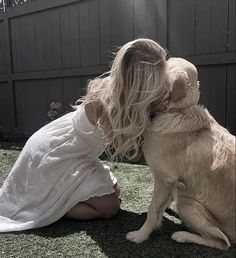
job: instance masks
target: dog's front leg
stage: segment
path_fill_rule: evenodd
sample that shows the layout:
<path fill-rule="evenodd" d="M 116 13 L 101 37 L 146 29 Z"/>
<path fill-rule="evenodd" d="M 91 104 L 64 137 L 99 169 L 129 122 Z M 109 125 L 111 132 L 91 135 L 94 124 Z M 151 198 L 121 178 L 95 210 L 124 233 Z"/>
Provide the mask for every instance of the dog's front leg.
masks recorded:
<path fill-rule="evenodd" d="M 170 183 L 166 181 L 158 179 L 158 181 L 156 178 L 155 182 L 153 195 L 151 203 L 149 207 L 146 220 L 142 227 L 137 231 L 132 231 L 127 234 L 126 237 L 127 240 L 137 243 L 141 243 L 146 240 L 147 240 L 151 233 L 160 226 L 165 209 L 167 208 L 169 204 L 172 199 L 172 191 L 173 187 L 172 183 Z"/>

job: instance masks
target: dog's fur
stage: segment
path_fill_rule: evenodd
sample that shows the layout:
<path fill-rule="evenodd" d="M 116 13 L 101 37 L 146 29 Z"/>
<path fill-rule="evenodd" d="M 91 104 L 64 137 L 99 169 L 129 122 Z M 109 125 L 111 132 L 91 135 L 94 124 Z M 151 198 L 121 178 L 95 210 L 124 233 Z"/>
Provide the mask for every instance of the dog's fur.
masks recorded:
<path fill-rule="evenodd" d="M 227 130 L 218 124 L 205 108 L 197 104 L 199 100 L 198 76 L 196 67 L 184 59 L 171 57 L 168 61 L 168 71 L 172 83 L 171 97 L 166 110 L 157 115 L 153 122 L 152 132 L 146 134 L 143 149 L 146 160 L 153 174 L 155 183 L 153 196 L 144 225 L 137 231 L 127 233 L 127 239 L 136 243 L 140 243 L 147 239 L 153 230 L 160 226 L 163 213 L 174 197 L 180 217 L 194 233 L 184 231 L 176 232 L 172 235 L 172 239 L 178 242 L 189 242 L 226 250 L 236 241 L 235 208 L 235 196 L 236 192 L 235 179 L 235 166 L 236 162 L 235 145 L 235 136 L 231 135 Z"/>

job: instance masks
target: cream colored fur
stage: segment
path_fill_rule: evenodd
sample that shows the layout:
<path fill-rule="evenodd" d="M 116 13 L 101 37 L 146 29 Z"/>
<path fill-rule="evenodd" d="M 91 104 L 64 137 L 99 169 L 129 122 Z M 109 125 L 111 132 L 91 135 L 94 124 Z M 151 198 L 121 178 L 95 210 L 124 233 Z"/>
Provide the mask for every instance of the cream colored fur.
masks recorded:
<path fill-rule="evenodd" d="M 235 137 L 224 128 L 218 124 L 205 108 L 198 105 L 199 95 L 197 76 L 197 69 L 192 64 L 181 58 L 170 58 L 168 62 L 168 70 L 172 85 L 172 96 L 166 110 L 158 115 L 154 120 L 151 132 L 146 133 L 143 149 L 146 160 L 152 172 L 155 181 L 153 197 L 148 211 L 146 223 L 137 231 L 129 232 L 126 236 L 128 240 L 139 243 L 147 239 L 153 230 L 157 229 L 161 224 L 163 213 L 173 199 L 175 200 L 180 217 L 190 229 L 192 233 L 186 231 L 176 232 L 172 235 L 172 239 L 178 242 L 189 242 L 226 250 L 236 242 L 235 194 L 236 190 L 235 182 L 235 166 L 236 162 Z"/>

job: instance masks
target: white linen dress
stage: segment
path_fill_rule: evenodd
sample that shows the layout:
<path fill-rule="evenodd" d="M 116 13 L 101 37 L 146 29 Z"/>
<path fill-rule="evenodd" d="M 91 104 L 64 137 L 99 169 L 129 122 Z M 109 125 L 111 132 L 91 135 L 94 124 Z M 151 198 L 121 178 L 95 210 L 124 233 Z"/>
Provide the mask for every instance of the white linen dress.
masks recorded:
<path fill-rule="evenodd" d="M 104 167 L 98 157 L 101 155 L 105 148 L 104 143 L 103 133 L 101 129 L 91 124 L 87 118 L 85 112 L 84 105 L 80 105 L 76 111 L 67 114 L 57 119 L 43 127 L 30 137 L 18 158 L 13 168 L 0 189 L 0 232 L 18 231 L 46 226 L 56 221 L 66 214 L 70 209 L 78 203 L 87 200 L 91 197 L 104 195 L 113 193 L 116 179 L 110 171 L 108 167 Z"/>

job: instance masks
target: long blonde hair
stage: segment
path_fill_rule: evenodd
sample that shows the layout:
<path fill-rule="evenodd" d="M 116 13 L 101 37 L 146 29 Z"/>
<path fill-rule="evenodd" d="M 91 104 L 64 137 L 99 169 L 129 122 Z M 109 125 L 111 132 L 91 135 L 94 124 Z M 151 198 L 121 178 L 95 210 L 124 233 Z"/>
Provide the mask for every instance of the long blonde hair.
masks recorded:
<path fill-rule="evenodd" d="M 102 108 L 98 118 L 98 125 L 104 129 L 107 146 L 107 151 L 111 153 L 111 149 L 113 150 L 112 157 L 125 156 L 127 159 L 132 160 L 140 156 L 141 152 L 141 147 L 143 140 L 143 134 L 145 130 L 149 128 L 151 123 L 149 117 L 151 103 L 162 99 L 166 88 L 166 52 L 159 44 L 152 40 L 143 38 L 132 41 L 124 45 L 117 53 L 108 76 L 104 78 L 99 77 L 90 81 L 87 89 L 87 93 L 82 102 L 87 103 L 93 101 L 100 101 Z"/>

